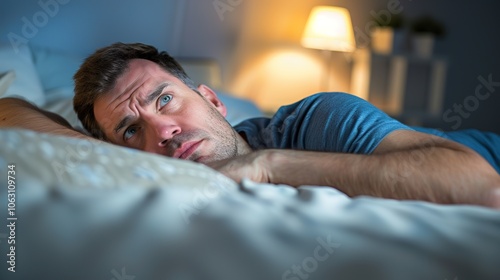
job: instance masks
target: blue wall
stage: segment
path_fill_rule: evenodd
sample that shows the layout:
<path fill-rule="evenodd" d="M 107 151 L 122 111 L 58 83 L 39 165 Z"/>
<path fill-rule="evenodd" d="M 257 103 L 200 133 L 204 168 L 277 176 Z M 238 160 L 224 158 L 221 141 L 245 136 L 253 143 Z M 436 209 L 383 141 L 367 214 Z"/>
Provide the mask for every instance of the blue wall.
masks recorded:
<path fill-rule="evenodd" d="M 13 33 L 28 40 L 32 44 L 51 47 L 83 54 L 89 54 L 97 48 L 116 41 L 131 42 L 142 42 L 156 45 L 161 48 L 170 49 L 176 49 L 176 42 L 170 39 L 178 35 L 174 33 L 176 7 L 176 0 L 149 0 L 145 2 L 126 0 L 44 0 L 34 1 L 2 0 L 0 7 L 0 27 L 1 41 L 10 41 L 8 35 Z"/>

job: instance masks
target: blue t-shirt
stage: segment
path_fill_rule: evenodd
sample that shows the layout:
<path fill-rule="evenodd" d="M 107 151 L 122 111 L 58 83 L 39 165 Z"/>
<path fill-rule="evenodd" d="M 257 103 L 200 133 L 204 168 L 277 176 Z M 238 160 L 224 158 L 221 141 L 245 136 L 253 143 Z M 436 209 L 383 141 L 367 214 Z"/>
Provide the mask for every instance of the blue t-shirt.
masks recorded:
<path fill-rule="evenodd" d="M 330 93 L 318 93 L 293 104 L 281 107 L 272 118 L 257 118 L 246 120 L 234 127 L 240 134 L 244 134 L 250 146 L 254 149 L 263 149 L 272 148 L 364 154 L 371 154 L 383 139 L 392 132 L 399 129 L 414 130 L 439 136 L 464 144 L 480 154 L 500 173 L 500 136 L 492 133 L 487 133 L 474 130 L 467 130 L 444 133 L 438 130 L 415 127 L 409 127 L 392 118 L 368 102 L 351 94 L 334 92 Z"/>

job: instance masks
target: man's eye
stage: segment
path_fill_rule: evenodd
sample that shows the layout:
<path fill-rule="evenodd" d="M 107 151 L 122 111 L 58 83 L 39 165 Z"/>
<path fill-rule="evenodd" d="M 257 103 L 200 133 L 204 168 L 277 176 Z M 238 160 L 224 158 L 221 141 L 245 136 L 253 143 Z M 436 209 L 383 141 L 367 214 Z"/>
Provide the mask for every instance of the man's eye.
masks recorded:
<path fill-rule="evenodd" d="M 171 101 L 173 97 L 171 96 L 173 95 L 166 94 L 168 95 L 164 95 L 159 98 L 159 107 L 161 108 L 167 104 L 167 103 Z"/>
<path fill-rule="evenodd" d="M 124 139 L 127 140 L 131 138 L 137 131 L 138 130 L 134 127 L 130 127 L 128 128 L 127 128 L 124 134 Z"/>

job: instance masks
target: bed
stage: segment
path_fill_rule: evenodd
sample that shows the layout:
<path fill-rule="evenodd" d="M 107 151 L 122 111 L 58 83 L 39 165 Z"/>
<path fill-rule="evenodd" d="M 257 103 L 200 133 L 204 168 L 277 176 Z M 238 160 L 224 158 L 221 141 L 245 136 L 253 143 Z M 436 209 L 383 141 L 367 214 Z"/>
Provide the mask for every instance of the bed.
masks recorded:
<path fill-rule="evenodd" d="M 284 185 L 259 184 L 248 180 L 238 184 L 221 174 L 201 164 L 163 157 L 105 143 L 45 134 L 19 129 L 0 129 L 0 198 L 2 202 L 0 239 L 2 267 L 0 271 L 1 279 L 316 279 L 500 279 L 500 211 L 475 206 L 457 205 L 439 205 L 418 201 L 400 201 L 363 196 L 352 198 L 330 187 L 314 186 L 291 187 Z M 62 115 L 75 127 L 82 129 L 71 107 L 72 87 L 71 77 L 81 62 L 82 57 L 34 46 L 24 47 L 16 53 L 7 45 L 0 48 L 0 72 L 16 71 L 3 77 L 4 95 L 18 95 L 46 109 Z M 257 107 L 249 101 L 218 91 L 228 107 L 228 120 L 232 125 L 248 117 L 263 116 Z M 217 65 L 214 61 L 181 59 L 181 63 L 196 81 L 217 86 Z"/>

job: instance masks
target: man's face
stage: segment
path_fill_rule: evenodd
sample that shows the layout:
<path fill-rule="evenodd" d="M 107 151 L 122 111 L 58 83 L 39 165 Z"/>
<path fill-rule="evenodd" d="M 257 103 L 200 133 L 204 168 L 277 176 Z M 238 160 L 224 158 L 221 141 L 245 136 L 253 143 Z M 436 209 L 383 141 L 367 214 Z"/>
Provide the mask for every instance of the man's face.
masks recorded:
<path fill-rule="evenodd" d="M 245 141 L 239 136 L 224 118 L 227 110 L 212 90 L 202 84 L 198 89 L 201 96 L 187 86 L 180 80 L 167 72 L 157 64 L 148 60 L 134 59 L 129 62 L 128 69 L 117 79 L 115 87 L 110 91 L 96 100 L 94 106 L 94 111 L 97 122 L 110 142 L 120 145 L 138 149 L 171 157 L 185 159 L 205 163 L 232 157 L 249 152 L 249 148 Z"/>

